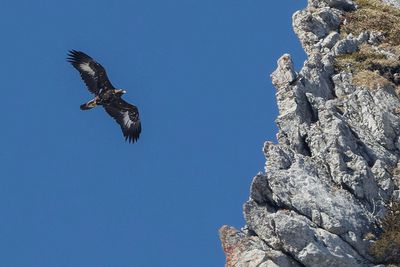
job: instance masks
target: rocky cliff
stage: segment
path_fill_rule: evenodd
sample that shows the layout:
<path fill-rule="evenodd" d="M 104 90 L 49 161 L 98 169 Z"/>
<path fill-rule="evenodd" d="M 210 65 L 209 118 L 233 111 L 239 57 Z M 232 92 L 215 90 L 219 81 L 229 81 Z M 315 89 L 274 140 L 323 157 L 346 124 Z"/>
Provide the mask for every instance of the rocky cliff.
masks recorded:
<path fill-rule="evenodd" d="M 377 0 L 309 0 L 306 8 L 293 14 L 293 28 L 308 56 L 301 71 L 295 72 L 290 54 L 283 55 L 277 62 L 278 66 L 271 76 L 272 82 L 277 90 L 276 96 L 279 109 L 277 143 L 266 142 L 263 149 L 266 158 L 265 173 L 259 173 L 254 177 L 250 190 L 250 198 L 244 205 L 245 227 L 239 230 L 224 225 L 220 230 L 220 236 L 226 257 L 226 266 L 244 267 L 249 266 L 371 266 L 384 262 L 371 254 L 371 247 L 377 241 L 382 230 L 381 220 L 386 214 L 387 203 L 400 195 L 399 161 L 400 157 L 400 103 L 398 94 L 400 81 L 400 32 L 398 0 L 387 0 L 385 5 Z"/>

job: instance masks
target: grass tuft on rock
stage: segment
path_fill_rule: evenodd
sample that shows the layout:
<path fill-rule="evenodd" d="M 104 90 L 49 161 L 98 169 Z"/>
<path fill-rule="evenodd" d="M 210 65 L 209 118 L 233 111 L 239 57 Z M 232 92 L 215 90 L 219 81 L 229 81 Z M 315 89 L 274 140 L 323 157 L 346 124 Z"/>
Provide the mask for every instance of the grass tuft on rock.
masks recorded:
<path fill-rule="evenodd" d="M 391 201 L 387 206 L 388 210 L 386 216 L 382 220 L 382 228 L 383 232 L 379 238 L 371 247 L 370 253 L 380 262 L 387 264 L 400 264 L 400 202 L 396 201 Z"/>
<path fill-rule="evenodd" d="M 353 83 L 358 86 L 366 87 L 372 90 L 376 90 L 381 88 L 384 87 L 390 86 L 394 87 L 394 84 L 387 79 L 385 78 L 376 71 L 364 70 L 362 70 L 353 75 Z"/>
<path fill-rule="evenodd" d="M 400 10 L 387 5 L 383 4 L 378 0 L 355 0 L 359 8 L 353 12 L 348 12 L 346 16 L 346 23 L 341 28 L 341 32 L 349 34 L 357 35 L 365 31 L 374 31 L 383 33 L 387 42 L 393 45 L 397 45 L 400 44 L 400 29 L 399 25 L 400 21 Z"/>
<path fill-rule="evenodd" d="M 358 6 L 357 10 L 345 13 L 345 23 L 341 25 L 340 31 L 343 38 L 349 34 L 356 36 L 365 31 L 374 32 L 379 32 L 381 36 L 379 45 L 364 44 L 359 47 L 358 51 L 345 55 L 337 56 L 335 62 L 335 68 L 337 72 L 346 71 L 352 71 L 355 84 L 365 86 L 371 89 L 374 89 L 392 84 L 398 87 L 400 83 L 400 10 L 387 5 L 383 4 L 378 0 L 355 0 Z"/>

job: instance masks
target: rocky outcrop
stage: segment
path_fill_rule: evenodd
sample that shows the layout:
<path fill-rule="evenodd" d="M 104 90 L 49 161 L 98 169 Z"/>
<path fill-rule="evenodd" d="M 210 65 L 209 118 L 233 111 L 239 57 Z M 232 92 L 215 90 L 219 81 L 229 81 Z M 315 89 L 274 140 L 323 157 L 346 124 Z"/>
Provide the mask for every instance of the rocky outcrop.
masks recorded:
<path fill-rule="evenodd" d="M 377 42 L 377 33 L 365 31 L 358 36 L 341 36 L 339 32 L 345 13 L 356 9 L 357 5 L 352 0 L 309 0 L 307 8 L 293 14 L 293 28 L 308 56 L 301 71 L 295 72 L 290 54 L 285 54 L 277 62 L 278 66 L 271 76 L 273 83 L 277 90 L 276 96 L 280 114 L 276 121 L 279 129 L 277 145 L 267 141 L 263 149 L 266 159 L 265 173 L 260 173 L 255 176 L 251 185 L 250 198 L 244 205 L 244 214 L 247 225 L 240 231 L 226 225 L 220 229 L 220 236 L 227 259 L 227 266 L 371 266 L 377 264 L 368 250 L 380 231 L 379 219 L 386 213 L 384 203 L 393 197 L 399 195 L 399 181 L 392 177 L 400 156 L 400 102 L 392 84 L 381 85 L 377 90 L 353 84 L 351 72 L 336 72 L 334 66 L 335 57 L 354 52 L 364 43 L 373 44 Z"/>

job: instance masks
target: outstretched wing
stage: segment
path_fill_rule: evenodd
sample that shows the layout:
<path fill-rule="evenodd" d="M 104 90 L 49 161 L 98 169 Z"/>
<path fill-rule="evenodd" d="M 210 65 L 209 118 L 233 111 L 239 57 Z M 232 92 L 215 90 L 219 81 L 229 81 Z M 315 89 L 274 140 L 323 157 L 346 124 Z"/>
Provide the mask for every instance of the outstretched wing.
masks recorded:
<path fill-rule="evenodd" d="M 126 141 L 134 143 L 138 139 L 141 132 L 141 124 L 137 107 L 128 103 L 120 98 L 108 104 L 102 104 L 108 114 L 113 117 L 120 126 Z"/>
<path fill-rule="evenodd" d="M 85 83 L 91 93 L 98 95 L 102 91 L 109 90 L 114 88 L 108 78 L 105 70 L 102 66 L 89 56 L 81 51 L 71 50 L 68 55 L 67 61 L 71 63 L 79 72 L 81 77 Z"/>

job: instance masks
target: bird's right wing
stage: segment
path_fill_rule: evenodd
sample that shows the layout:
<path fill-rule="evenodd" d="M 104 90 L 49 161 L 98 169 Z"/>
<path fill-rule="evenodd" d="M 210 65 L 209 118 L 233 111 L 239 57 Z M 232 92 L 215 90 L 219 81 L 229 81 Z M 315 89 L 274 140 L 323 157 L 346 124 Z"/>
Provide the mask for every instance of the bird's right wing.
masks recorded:
<path fill-rule="evenodd" d="M 141 131 L 141 124 L 139 116 L 139 112 L 136 106 L 129 104 L 121 98 L 108 104 L 102 104 L 108 114 L 115 119 L 120 126 L 126 141 L 134 143 L 139 138 Z"/>
<path fill-rule="evenodd" d="M 114 88 L 108 78 L 105 70 L 102 66 L 89 56 L 81 51 L 71 50 L 68 56 L 67 61 L 71 63 L 74 68 L 78 70 L 89 91 L 94 94 L 98 95 L 101 91 L 105 90 L 114 89 Z"/>

